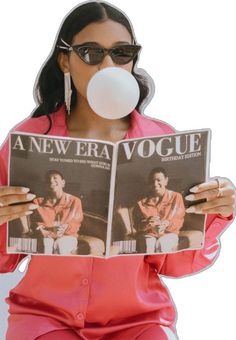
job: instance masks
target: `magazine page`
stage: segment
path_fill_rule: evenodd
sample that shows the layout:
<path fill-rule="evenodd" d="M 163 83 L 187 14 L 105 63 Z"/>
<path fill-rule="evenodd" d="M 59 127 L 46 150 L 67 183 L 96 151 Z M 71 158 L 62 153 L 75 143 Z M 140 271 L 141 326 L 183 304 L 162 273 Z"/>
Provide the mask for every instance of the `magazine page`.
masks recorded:
<path fill-rule="evenodd" d="M 208 177 L 210 130 L 196 130 L 155 137 L 148 137 L 129 140 L 119 142 L 117 157 L 117 166 L 115 183 L 114 203 L 110 244 L 111 255 L 171 253 L 186 250 L 202 248 L 204 237 L 205 215 L 186 213 L 185 209 L 193 204 L 183 198 L 190 193 L 190 188 L 205 181 Z"/>
<path fill-rule="evenodd" d="M 33 214 L 8 222 L 8 253 L 18 253 L 54 255 L 80 255 L 104 257 L 106 250 L 108 209 L 111 169 L 114 146 L 111 142 L 70 138 L 16 132 L 11 134 L 10 142 L 9 185 L 14 186 L 22 186 L 30 188 L 30 192 L 37 195 L 33 202 L 39 206 Z"/>

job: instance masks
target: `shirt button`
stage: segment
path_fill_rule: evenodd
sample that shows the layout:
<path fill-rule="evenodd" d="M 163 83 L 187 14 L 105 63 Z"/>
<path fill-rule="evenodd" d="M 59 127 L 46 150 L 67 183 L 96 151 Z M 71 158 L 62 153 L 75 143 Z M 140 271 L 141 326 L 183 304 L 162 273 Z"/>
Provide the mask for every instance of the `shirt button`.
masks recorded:
<path fill-rule="evenodd" d="M 77 314 L 77 319 L 81 320 L 85 319 L 84 318 L 83 312 L 82 314 L 81 312 Z"/>
<path fill-rule="evenodd" d="M 86 278 L 84 278 L 82 281 L 82 285 L 86 286 L 87 284 L 88 286 L 89 280 Z"/>
<path fill-rule="evenodd" d="M 221 223 L 219 222 L 215 222 L 214 225 L 214 227 L 220 227 L 221 225 Z"/>

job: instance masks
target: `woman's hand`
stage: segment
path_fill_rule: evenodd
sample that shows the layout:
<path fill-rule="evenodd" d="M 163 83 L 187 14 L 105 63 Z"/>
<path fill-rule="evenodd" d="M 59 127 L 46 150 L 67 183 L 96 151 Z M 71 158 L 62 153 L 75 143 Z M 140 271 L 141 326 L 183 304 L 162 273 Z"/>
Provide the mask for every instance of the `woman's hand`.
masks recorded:
<path fill-rule="evenodd" d="M 28 188 L 11 186 L 1 186 L 0 189 L 0 225 L 4 223 L 21 217 L 27 215 L 32 214 L 34 209 L 38 209 L 38 206 L 29 202 L 35 198 L 35 195 L 30 193 Z"/>
<path fill-rule="evenodd" d="M 157 216 L 151 216 L 147 218 L 146 222 L 146 226 L 148 227 L 152 227 L 152 228 L 160 225 L 161 223 L 160 218 L 157 214 Z"/>
<path fill-rule="evenodd" d="M 55 240 L 56 236 L 53 232 L 47 230 L 41 229 L 40 230 L 44 238 L 54 238 Z"/>
<path fill-rule="evenodd" d="M 186 213 L 207 214 L 220 214 L 224 217 L 228 217 L 234 212 L 235 208 L 235 199 L 236 193 L 234 185 L 226 178 L 217 177 L 215 178 L 211 178 L 209 182 L 205 182 L 190 189 L 191 194 L 184 198 L 189 201 L 193 201 L 201 199 L 206 199 L 206 202 L 194 205 L 186 209 Z"/>
<path fill-rule="evenodd" d="M 65 232 L 68 227 L 68 224 L 62 224 L 58 227 L 57 231 L 57 235 L 58 237 L 62 237 L 63 236 Z"/>

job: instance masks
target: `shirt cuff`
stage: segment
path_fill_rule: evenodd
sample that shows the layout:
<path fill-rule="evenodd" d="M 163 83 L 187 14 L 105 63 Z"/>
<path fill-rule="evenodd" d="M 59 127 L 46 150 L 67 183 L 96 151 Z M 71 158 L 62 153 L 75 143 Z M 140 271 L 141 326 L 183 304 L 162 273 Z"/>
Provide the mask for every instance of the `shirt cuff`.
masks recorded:
<path fill-rule="evenodd" d="M 212 241 L 220 237 L 220 236 L 231 223 L 232 222 L 234 218 L 233 214 L 227 217 L 224 217 L 219 214 L 216 216 L 208 227 L 205 234 L 205 246 L 208 246 L 212 244 Z"/>

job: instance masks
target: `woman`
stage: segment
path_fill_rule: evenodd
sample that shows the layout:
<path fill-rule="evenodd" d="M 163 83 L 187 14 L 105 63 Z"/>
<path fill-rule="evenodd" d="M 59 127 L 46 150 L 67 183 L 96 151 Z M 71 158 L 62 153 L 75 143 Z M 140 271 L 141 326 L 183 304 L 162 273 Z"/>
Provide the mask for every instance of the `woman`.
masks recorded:
<path fill-rule="evenodd" d="M 34 204 L 38 205 L 37 214 L 34 218 L 34 222 L 41 238 L 43 241 L 43 246 L 41 251 L 45 254 L 51 254 L 56 253 L 64 255 L 70 255 L 72 251 L 77 248 L 77 234 L 80 228 L 83 218 L 82 203 L 80 198 L 65 192 L 64 189 L 66 182 L 62 173 L 58 170 L 50 169 L 45 175 L 45 180 L 47 187 L 47 194 L 43 197 L 35 198 Z"/>
<path fill-rule="evenodd" d="M 207 220 L 206 242 L 203 249 L 196 251 L 189 251 L 168 255 L 117 257 L 107 260 L 94 258 L 33 256 L 26 275 L 19 285 L 11 291 L 8 300 L 10 308 L 9 327 L 6 340 L 21 339 L 25 340 L 69 339 L 169 339 L 175 332 L 175 309 L 168 293 L 157 274 L 178 277 L 198 271 L 210 265 L 217 255 L 219 247 L 217 237 L 226 227 L 232 216 L 234 204 L 234 187 L 227 179 L 214 179 L 195 188 L 190 199 L 208 198 L 207 202 L 195 207 L 195 213 L 209 213 Z M 121 67 L 134 74 L 139 83 L 141 95 L 136 109 L 139 110 L 148 94 L 148 90 L 145 79 L 136 74 L 135 67 L 137 59 L 137 50 L 132 54 L 130 60 L 123 60 L 121 65 L 111 54 L 103 55 L 93 48 L 98 46 L 107 49 L 123 45 L 135 45 L 134 33 L 126 17 L 118 10 L 104 3 L 90 2 L 77 7 L 68 15 L 60 29 L 53 52 L 42 70 L 38 80 L 37 90 L 39 105 L 34 112 L 33 117 L 18 125 L 17 130 L 54 135 L 69 136 L 117 141 L 121 139 L 162 134 L 174 132 L 168 125 L 145 118 L 135 111 L 125 118 L 116 120 L 105 120 L 96 115 L 89 106 L 86 97 L 86 89 L 89 80 L 97 71 L 110 66 Z M 1 151 L 1 168 L 0 209 L 1 236 L 6 232 L 5 222 L 31 213 L 32 209 L 37 208 L 30 203 L 32 199 L 27 188 L 7 187 L 7 165 L 8 147 L 6 142 Z M 1 237 L 1 248 L 0 267 L 2 272 L 13 271 L 24 255 L 5 255 L 5 239 Z M 64 83 L 67 88 L 72 78 L 72 95 L 70 104 L 70 90 L 67 91 L 66 104 L 64 106 Z M 95 65 L 91 60 L 92 55 L 96 56 Z M 12 203 L 18 203 L 12 207 L 8 205 Z M 127 51 L 124 46 L 123 55 Z"/>

